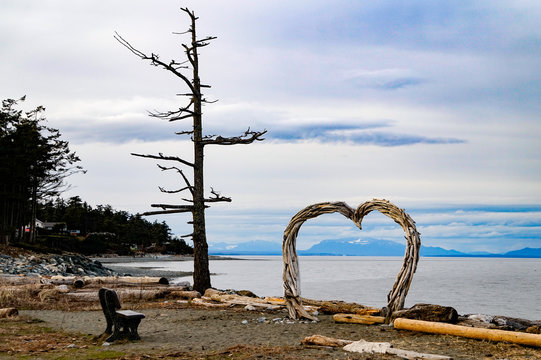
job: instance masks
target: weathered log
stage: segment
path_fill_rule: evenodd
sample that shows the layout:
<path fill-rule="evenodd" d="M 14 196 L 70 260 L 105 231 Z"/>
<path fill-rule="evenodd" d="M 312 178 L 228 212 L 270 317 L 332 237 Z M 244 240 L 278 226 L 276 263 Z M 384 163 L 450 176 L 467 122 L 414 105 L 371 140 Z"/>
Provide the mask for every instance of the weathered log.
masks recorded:
<path fill-rule="evenodd" d="M 207 299 L 203 298 L 196 298 L 192 299 L 192 304 L 194 304 L 206 307 L 219 308 L 227 308 L 231 306 L 230 304 L 226 303 L 221 303 L 209 302 Z"/>
<path fill-rule="evenodd" d="M 391 344 L 387 342 L 368 342 L 364 340 L 360 340 L 347 345 L 343 348 L 345 351 L 362 353 L 377 354 L 388 354 L 395 355 L 407 359 L 417 359 L 440 360 L 451 360 L 452 357 L 441 355 L 422 353 L 406 350 L 401 349 L 393 348 Z"/>
<path fill-rule="evenodd" d="M 148 289 L 126 288 L 115 288 L 115 290 L 122 299 L 124 301 L 129 301 L 125 298 L 146 299 L 146 300 L 161 299 L 169 296 L 174 292 L 169 289 L 165 288 L 159 289 Z M 78 299 L 80 301 L 98 301 L 98 292 L 94 290 L 89 290 L 87 291 L 82 291 L 72 292 L 64 294 L 66 296 Z"/>
<path fill-rule="evenodd" d="M 64 284 L 71 285 L 79 279 L 83 281 L 85 285 L 92 284 L 138 284 L 136 285 L 145 284 L 157 284 L 168 285 L 169 283 L 167 279 L 162 277 L 151 277 L 145 276 L 141 277 L 119 276 L 98 276 L 94 277 L 86 276 L 82 277 L 68 276 L 64 276 L 56 275 L 47 280 L 43 280 L 49 282 L 53 284 Z"/>
<path fill-rule="evenodd" d="M 205 293 L 203 297 L 214 301 L 242 305 L 255 305 L 253 306 L 262 305 L 268 307 L 275 307 L 278 305 L 269 303 L 266 299 L 255 297 L 245 296 L 234 294 L 229 294 L 210 288 L 205 291 Z"/>
<path fill-rule="evenodd" d="M 283 302 L 277 301 L 275 299 L 269 300 L 262 298 L 238 295 L 236 294 L 231 294 L 219 291 L 215 289 L 210 288 L 205 291 L 205 293 L 202 298 L 204 300 L 217 302 L 225 304 L 229 306 L 240 305 L 246 306 L 248 305 L 260 308 L 271 310 L 276 310 L 283 307 Z"/>
<path fill-rule="evenodd" d="M 369 325 L 385 323 L 385 317 L 377 316 L 364 315 L 350 314 L 333 314 L 333 320 L 338 323 L 352 323 Z"/>
<path fill-rule="evenodd" d="M 3 308 L 1 309 L 0 310 L 0 318 L 13 317 L 18 315 L 18 310 L 15 308 Z"/>
<path fill-rule="evenodd" d="M 527 333 L 537 334 L 541 334 L 541 325 L 535 325 L 528 327 L 526 330 Z"/>
<path fill-rule="evenodd" d="M 303 339 L 302 342 L 303 345 L 315 345 L 319 346 L 338 347 L 342 347 L 349 344 L 354 341 L 327 337 L 322 335 L 313 335 Z"/>
<path fill-rule="evenodd" d="M 350 303 L 342 301 L 334 300 L 330 301 L 326 300 L 314 300 L 310 299 L 302 298 L 302 304 L 307 305 L 317 306 L 320 313 L 327 314 L 335 314 L 342 313 L 362 315 L 381 315 L 381 309 L 375 308 L 354 303 Z"/>
<path fill-rule="evenodd" d="M 193 290 L 192 291 L 184 290 L 170 290 L 168 295 L 166 296 L 169 297 L 175 298 L 188 299 L 201 298 L 201 294 L 197 291 Z"/>
<path fill-rule="evenodd" d="M 0 285 L 4 286 L 7 285 L 21 285 L 40 284 L 42 278 L 38 276 L 33 276 L 11 275 L 0 275 Z"/>
<path fill-rule="evenodd" d="M 279 305 L 283 305 L 285 304 L 285 300 L 283 298 L 271 297 L 264 297 L 265 301 L 271 304 Z"/>
<path fill-rule="evenodd" d="M 402 318 L 438 322 L 457 323 L 458 319 L 458 315 L 457 311 L 453 308 L 444 306 L 429 304 L 417 304 L 410 308 L 397 311 L 392 314 L 391 319 Z"/>
<path fill-rule="evenodd" d="M 438 334 L 442 334 L 459 336 L 469 338 L 494 341 L 503 341 L 532 346 L 541 347 L 541 335 L 527 333 L 493 329 L 477 328 L 455 325 L 444 323 L 399 318 L 394 320 L 394 328 L 399 329 L 424 332 Z"/>

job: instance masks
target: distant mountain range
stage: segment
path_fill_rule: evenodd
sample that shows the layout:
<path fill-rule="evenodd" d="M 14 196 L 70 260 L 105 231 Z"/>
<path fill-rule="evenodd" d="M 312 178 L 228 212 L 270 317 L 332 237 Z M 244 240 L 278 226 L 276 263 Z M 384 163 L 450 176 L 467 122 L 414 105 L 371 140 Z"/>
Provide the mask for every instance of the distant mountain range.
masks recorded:
<path fill-rule="evenodd" d="M 352 239 L 329 240 L 325 240 L 317 244 L 306 250 L 297 250 L 298 255 L 311 256 L 317 255 L 322 256 L 403 256 L 405 251 L 405 245 L 391 241 L 371 239 L 362 239 L 350 238 Z M 281 243 L 265 241 L 252 241 L 235 244 L 219 243 L 209 243 L 209 255 L 282 255 Z M 488 253 L 484 252 L 466 253 L 454 250 L 449 250 L 438 247 L 423 246 L 423 244 L 420 249 L 420 255 L 426 257 L 489 257 L 522 258 L 541 258 L 541 248 L 526 248 L 508 252 L 501 254 Z"/>

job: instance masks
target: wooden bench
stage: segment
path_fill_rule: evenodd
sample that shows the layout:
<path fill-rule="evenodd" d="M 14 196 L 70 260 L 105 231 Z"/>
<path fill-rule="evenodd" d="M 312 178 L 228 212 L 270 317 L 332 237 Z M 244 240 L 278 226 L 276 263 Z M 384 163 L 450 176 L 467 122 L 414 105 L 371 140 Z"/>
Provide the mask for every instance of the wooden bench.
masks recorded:
<path fill-rule="evenodd" d="M 110 335 L 106 340 L 108 342 L 112 342 L 119 339 L 127 338 L 131 340 L 139 340 L 138 329 L 141 319 L 145 318 L 144 314 L 129 310 L 119 310 L 121 307 L 118 295 L 116 291 L 106 288 L 101 288 L 98 293 L 103 312 L 105 316 L 107 324 L 106 330 L 104 332 L 105 334 Z"/>

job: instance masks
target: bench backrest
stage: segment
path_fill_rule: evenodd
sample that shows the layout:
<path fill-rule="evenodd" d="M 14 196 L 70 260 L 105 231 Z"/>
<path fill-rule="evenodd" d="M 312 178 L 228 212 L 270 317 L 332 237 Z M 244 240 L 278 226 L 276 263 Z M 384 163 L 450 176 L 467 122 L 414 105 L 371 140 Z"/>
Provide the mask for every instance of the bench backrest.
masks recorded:
<path fill-rule="evenodd" d="M 98 293 L 101 306 L 104 314 L 106 318 L 108 324 L 112 323 L 116 315 L 116 310 L 120 309 L 121 307 L 118 295 L 114 290 L 106 288 L 101 288 Z"/>

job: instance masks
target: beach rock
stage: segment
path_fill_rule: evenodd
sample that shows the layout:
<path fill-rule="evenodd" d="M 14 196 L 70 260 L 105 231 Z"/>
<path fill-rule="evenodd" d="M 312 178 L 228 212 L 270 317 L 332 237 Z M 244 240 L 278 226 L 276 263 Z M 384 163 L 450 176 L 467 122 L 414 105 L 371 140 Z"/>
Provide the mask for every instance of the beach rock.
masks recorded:
<path fill-rule="evenodd" d="M 492 316 L 484 314 L 472 314 L 467 316 L 468 319 L 478 321 L 485 323 L 492 323 L 494 316 Z"/>
<path fill-rule="evenodd" d="M 2 254 L 0 257 L 0 273 L 4 274 L 34 276 L 50 276 L 59 275 L 66 276 L 74 274 L 81 276 L 109 276 L 117 274 L 110 269 L 105 268 L 100 262 L 92 260 L 84 256 L 75 254 L 59 255 L 33 255 L 26 257 L 22 255 L 15 257 Z"/>
<path fill-rule="evenodd" d="M 458 315 L 457 311 L 453 308 L 444 306 L 429 304 L 417 304 L 409 309 L 400 310 L 393 313 L 392 320 L 399 318 L 404 318 L 418 320 L 452 323 L 455 324 L 458 320 Z"/>
<path fill-rule="evenodd" d="M 190 282 L 188 281 L 174 281 L 170 283 L 170 284 L 176 287 L 183 288 L 181 289 L 187 290 L 191 288 Z"/>
<path fill-rule="evenodd" d="M 65 293 L 69 292 L 69 289 L 67 285 L 63 284 L 62 285 L 58 285 L 56 288 L 57 291 L 61 293 Z"/>
<path fill-rule="evenodd" d="M 508 317 L 504 316 L 495 316 L 492 321 L 493 324 L 497 325 L 498 328 L 504 330 L 516 330 L 523 331 L 527 329 L 532 326 L 539 325 L 532 321 L 525 319 Z"/>
<path fill-rule="evenodd" d="M 236 292 L 238 295 L 250 297 L 256 298 L 259 297 L 252 292 L 248 290 L 240 290 Z"/>

